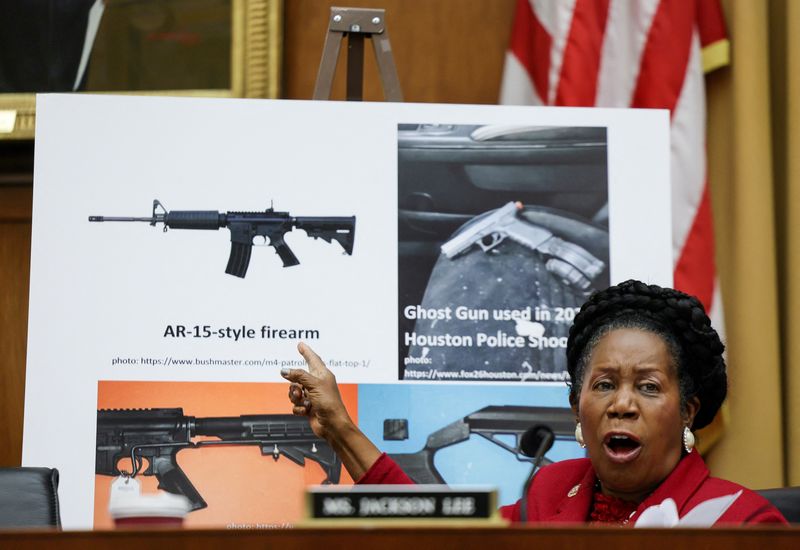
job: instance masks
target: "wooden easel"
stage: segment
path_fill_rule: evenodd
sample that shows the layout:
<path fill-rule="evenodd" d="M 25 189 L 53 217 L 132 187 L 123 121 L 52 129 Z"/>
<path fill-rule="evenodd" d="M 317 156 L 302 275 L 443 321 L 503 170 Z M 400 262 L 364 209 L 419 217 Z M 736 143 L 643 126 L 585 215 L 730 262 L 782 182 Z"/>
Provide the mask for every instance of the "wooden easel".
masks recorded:
<path fill-rule="evenodd" d="M 383 9 L 346 8 L 332 7 L 327 34 L 313 95 L 314 100 L 330 100 L 332 84 L 342 40 L 348 37 L 347 62 L 347 75 L 346 100 L 351 101 L 359 101 L 363 99 L 363 75 L 364 37 L 371 38 L 375 57 L 379 70 L 386 101 L 403 102 L 402 94 L 385 23 Z"/>

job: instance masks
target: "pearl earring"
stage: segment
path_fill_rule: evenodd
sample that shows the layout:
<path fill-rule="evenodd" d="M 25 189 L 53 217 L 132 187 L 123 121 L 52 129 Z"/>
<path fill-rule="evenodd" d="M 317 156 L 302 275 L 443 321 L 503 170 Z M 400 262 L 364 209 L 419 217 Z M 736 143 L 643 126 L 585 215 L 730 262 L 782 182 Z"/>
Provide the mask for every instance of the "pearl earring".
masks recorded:
<path fill-rule="evenodd" d="M 691 453 L 695 445 L 695 439 L 694 435 L 691 431 L 687 425 L 683 431 L 683 446 L 687 453 Z"/>
<path fill-rule="evenodd" d="M 583 436 L 580 422 L 578 422 L 575 429 L 575 438 L 581 448 L 585 448 L 586 446 Z"/>

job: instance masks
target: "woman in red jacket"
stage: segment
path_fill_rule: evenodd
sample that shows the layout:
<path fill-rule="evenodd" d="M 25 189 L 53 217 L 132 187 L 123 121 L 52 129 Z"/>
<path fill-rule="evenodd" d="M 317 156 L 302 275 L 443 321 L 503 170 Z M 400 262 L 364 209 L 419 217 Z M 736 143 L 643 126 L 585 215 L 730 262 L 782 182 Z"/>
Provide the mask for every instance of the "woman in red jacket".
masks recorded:
<path fill-rule="evenodd" d="M 649 507 L 663 504 L 681 519 L 701 502 L 742 492 L 717 520 L 721 523 L 786 522 L 779 512 L 762 497 L 736 484 L 712 477 L 696 450 L 692 431 L 710 423 L 727 394 L 727 378 L 722 344 L 698 299 L 678 291 L 631 280 L 593 294 L 580 310 L 570 331 L 567 347 L 567 366 L 571 381 L 569 399 L 576 418 L 576 440 L 587 449 L 588 458 L 562 461 L 543 468 L 535 478 L 528 493 L 527 522 L 588 522 L 631 524 Z M 314 433 L 330 442 L 350 474 L 359 483 L 400 484 L 413 482 L 359 430 L 345 410 L 333 375 L 311 349 L 301 343 L 299 349 L 310 369 L 284 369 L 281 374 L 292 382 L 289 392 L 294 414 L 308 416 Z M 502 515 L 513 521 L 520 521 L 520 503 L 501 508 Z"/>

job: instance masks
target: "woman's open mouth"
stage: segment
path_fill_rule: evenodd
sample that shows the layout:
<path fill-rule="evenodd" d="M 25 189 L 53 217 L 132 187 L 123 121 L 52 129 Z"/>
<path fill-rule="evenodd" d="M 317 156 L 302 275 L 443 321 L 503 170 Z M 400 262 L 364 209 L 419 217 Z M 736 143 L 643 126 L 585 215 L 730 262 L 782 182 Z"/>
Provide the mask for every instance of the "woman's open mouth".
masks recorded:
<path fill-rule="evenodd" d="M 603 442 L 603 446 L 609 459 L 613 462 L 622 464 L 630 462 L 636 459 L 641 452 L 642 446 L 638 439 L 630 433 L 613 432 L 606 435 Z"/>

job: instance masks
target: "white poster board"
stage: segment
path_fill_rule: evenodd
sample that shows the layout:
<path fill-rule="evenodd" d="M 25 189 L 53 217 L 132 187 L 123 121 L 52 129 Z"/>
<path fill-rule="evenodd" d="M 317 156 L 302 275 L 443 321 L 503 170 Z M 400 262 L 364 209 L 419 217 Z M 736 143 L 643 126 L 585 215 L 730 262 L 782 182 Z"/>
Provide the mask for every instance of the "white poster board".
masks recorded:
<path fill-rule="evenodd" d="M 231 402 L 231 412 L 214 409 L 212 416 L 289 412 L 282 397 L 269 397 L 269 410 L 237 403 L 236 390 L 217 400 L 225 383 L 263 384 L 278 396 L 286 392 L 279 368 L 301 364 L 295 345 L 303 339 L 325 358 L 341 383 L 353 385 L 352 406 L 357 407 L 362 388 L 421 384 L 403 376 L 398 297 L 398 215 L 405 199 L 399 195 L 398 154 L 403 131 L 416 128 L 432 134 L 469 128 L 473 140 L 477 128 L 602 128 L 607 244 L 604 278 L 614 283 L 631 277 L 662 285 L 671 285 L 669 158 L 669 119 L 666 111 L 522 107 L 45 95 L 38 98 L 28 347 L 23 464 L 56 467 L 61 473 L 62 520 L 65 528 L 90 528 L 106 498 L 95 490 L 98 409 L 189 406 L 178 398 L 169 403 L 170 384 L 211 384 L 195 400 L 209 407 Z M 338 243 L 310 238 L 299 228 L 286 233 L 285 240 L 301 264 L 286 268 L 270 246 L 254 246 L 245 278 L 225 274 L 231 238 L 228 231 L 169 229 L 142 222 L 89 222 L 89 216 L 152 217 L 154 199 L 175 211 L 262 212 L 271 207 L 290 216 L 356 218 L 353 254 L 345 254 Z M 541 385 L 545 401 L 565 395 L 562 383 Z M 150 401 L 136 393 L 163 382 L 160 400 Z M 476 380 L 471 383 L 506 390 L 509 383 Z M 358 407 L 358 419 L 370 419 L 383 413 Z M 536 403 L 535 378 L 523 384 Z M 457 391 L 460 386 L 442 378 L 432 379 Z M 235 525 L 236 516 L 209 522 Z M 223 484 L 219 494 L 236 490 Z M 486 203 L 486 212 L 503 205 Z"/>

